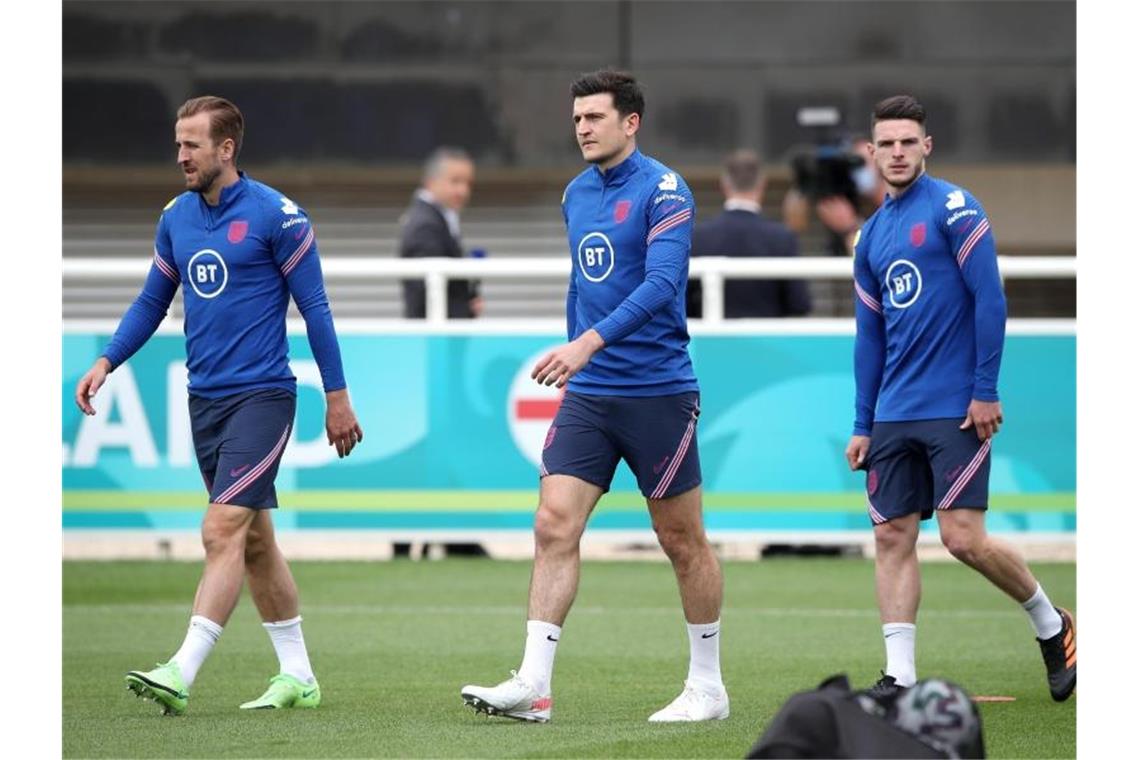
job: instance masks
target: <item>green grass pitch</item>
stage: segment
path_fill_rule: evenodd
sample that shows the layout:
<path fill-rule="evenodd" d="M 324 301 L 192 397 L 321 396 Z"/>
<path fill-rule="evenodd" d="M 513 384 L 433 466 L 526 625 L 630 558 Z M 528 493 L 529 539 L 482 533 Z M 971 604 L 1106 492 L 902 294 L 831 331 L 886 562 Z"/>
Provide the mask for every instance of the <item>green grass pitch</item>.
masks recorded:
<path fill-rule="evenodd" d="M 458 689 L 467 682 L 489 684 L 504 679 L 521 658 L 530 563 L 455 559 L 436 562 L 299 562 L 292 565 L 302 594 L 305 636 L 325 700 L 317 711 L 241 712 L 236 705 L 260 694 L 277 663 L 248 595 L 244 597 L 194 686 L 186 715 L 164 719 L 154 703 L 138 700 L 125 689 L 123 674 L 168 658 L 183 638 L 200 565 L 174 562 L 65 563 L 63 593 L 63 755 L 75 757 L 742 757 L 785 698 L 836 672 L 846 672 L 858 687 L 875 681 L 884 656 L 873 592 L 873 563 L 854 559 L 788 559 L 725 563 L 722 663 L 733 714 L 725 721 L 693 725 L 650 725 L 645 718 L 679 693 L 687 664 L 687 641 L 673 574 L 666 562 L 585 563 L 578 598 L 564 629 L 554 676 L 554 721 L 543 726 L 477 716 L 462 705 Z M 1040 655 L 1024 612 L 975 574 L 959 564 L 929 563 L 923 566 L 923 604 L 919 619 L 918 656 L 920 675 L 950 677 L 977 695 L 1009 695 L 1017 701 L 981 705 L 990 757 L 1073 758 L 1076 753 L 1075 698 L 1057 705 L 1048 696 Z M 1037 564 L 1034 571 L 1055 602 L 1076 611 L 1074 564 Z"/>

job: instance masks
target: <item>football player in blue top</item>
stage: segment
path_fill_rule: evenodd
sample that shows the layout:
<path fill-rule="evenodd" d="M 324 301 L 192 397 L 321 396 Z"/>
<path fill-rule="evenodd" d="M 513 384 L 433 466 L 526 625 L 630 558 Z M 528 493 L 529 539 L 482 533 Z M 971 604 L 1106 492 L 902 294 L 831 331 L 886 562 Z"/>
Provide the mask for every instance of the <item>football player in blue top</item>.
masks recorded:
<path fill-rule="evenodd" d="M 531 372 L 534 380 L 567 388 L 542 453 L 540 496 L 535 522 L 535 557 L 529 599 L 526 642 L 522 664 L 514 677 L 493 687 L 463 686 L 461 696 L 479 712 L 545 723 L 551 716 L 551 681 L 555 649 L 579 583 L 579 541 L 591 511 L 610 485 L 619 460 L 627 461 L 647 502 L 656 534 L 676 573 L 690 641 L 690 667 L 682 694 L 648 719 L 654 722 L 696 721 L 727 718 L 730 707 L 720 673 L 719 654 L 722 575 L 703 525 L 696 427 L 699 410 L 698 386 L 688 352 L 685 298 L 694 203 L 680 174 L 637 150 L 636 139 L 644 108 L 644 98 L 634 78 L 622 72 L 600 71 L 582 77 L 572 84 L 574 130 L 583 158 L 591 165 L 567 185 L 562 203 L 572 265 L 567 298 L 567 343 L 546 355 Z"/>
<path fill-rule="evenodd" d="M 278 505 L 273 482 L 293 426 L 297 387 L 287 359 L 286 316 L 290 295 L 304 319 L 326 395 L 326 433 L 339 456 L 347 456 L 364 436 L 350 403 L 312 226 L 304 209 L 279 192 L 252 179 L 235 168 L 245 125 L 240 110 L 226 99 L 206 95 L 186 101 L 177 112 L 175 140 L 187 190 L 167 204 L 158 222 L 152 264 L 143 288 L 101 356 L 79 382 L 74 396 L 83 413 L 95 414 L 91 401 L 109 374 L 142 347 L 163 320 L 178 287 L 183 291 L 191 425 L 198 463 L 210 499 L 201 528 L 206 560 L 185 640 L 173 657 L 153 670 L 128 672 L 127 686 L 138 695 L 157 701 L 168 715 L 185 711 L 191 685 L 236 605 L 245 579 L 279 658 L 280 670 L 262 696 L 240 707 L 250 709 L 318 706 L 321 696 L 304 643 L 296 584 L 275 539 L 270 510 Z"/>
<path fill-rule="evenodd" d="M 920 576 L 916 550 L 919 523 L 936 513 L 942 541 L 952 555 L 974 569 L 1023 606 L 1031 619 L 1044 659 L 1052 698 L 1061 702 L 1073 692 L 1076 679 L 1076 648 L 1073 616 L 1066 610 L 1054 607 L 1014 547 L 987 534 L 985 524 L 992 439 L 1004 421 L 997 386 L 1005 329 L 1006 307 L 990 223 L 983 207 L 964 189 L 925 174 L 925 161 L 934 143 L 925 130 L 926 111 L 913 97 L 902 95 L 882 100 L 874 109 L 871 155 L 888 188 L 888 197 L 855 238 L 856 337 L 855 342 L 856 418 L 846 455 L 850 468 L 866 470 L 868 508 L 876 543 L 876 587 L 888 664 L 871 692 L 886 698 L 915 683 L 915 624 L 920 596 Z"/>

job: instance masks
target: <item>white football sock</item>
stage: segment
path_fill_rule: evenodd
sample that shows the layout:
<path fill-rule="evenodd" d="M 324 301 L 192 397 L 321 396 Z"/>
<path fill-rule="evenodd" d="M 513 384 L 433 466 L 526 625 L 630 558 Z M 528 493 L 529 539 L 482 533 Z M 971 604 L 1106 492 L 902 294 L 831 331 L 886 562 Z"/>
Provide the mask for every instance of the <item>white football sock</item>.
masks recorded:
<path fill-rule="evenodd" d="M 1035 593 L 1026 601 L 1021 604 L 1029 615 L 1037 637 L 1042 640 L 1051 638 L 1059 633 L 1063 626 L 1061 618 L 1040 585 L 1038 583 Z"/>
<path fill-rule="evenodd" d="M 690 662 L 687 680 L 692 684 L 702 686 L 711 693 L 717 694 L 724 688 L 720 669 L 719 647 L 720 641 L 720 619 L 714 622 L 703 624 L 687 624 L 690 646 Z"/>
<path fill-rule="evenodd" d="M 527 620 L 527 635 L 523 660 L 517 674 L 532 685 L 541 697 L 550 694 L 553 667 L 557 644 L 562 635 L 560 626 L 537 620 Z"/>
<path fill-rule="evenodd" d="M 882 626 L 887 658 L 885 674 L 895 678 L 896 684 L 906 687 L 914 686 L 916 680 L 915 653 L 916 625 L 908 623 L 887 623 Z"/>
<path fill-rule="evenodd" d="M 189 689 L 196 677 L 198 671 L 222 633 L 224 627 L 202 616 L 194 615 L 191 619 L 185 639 L 180 648 L 172 658 L 179 666 L 185 687 Z"/>
<path fill-rule="evenodd" d="M 264 622 L 263 626 L 269 635 L 279 660 L 280 672 L 294 677 L 305 683 L 312 683 L 315 679 L 308 656 L 301 628 L 302 617 L 298 616 L 289 620 L 277 622 Z"/>

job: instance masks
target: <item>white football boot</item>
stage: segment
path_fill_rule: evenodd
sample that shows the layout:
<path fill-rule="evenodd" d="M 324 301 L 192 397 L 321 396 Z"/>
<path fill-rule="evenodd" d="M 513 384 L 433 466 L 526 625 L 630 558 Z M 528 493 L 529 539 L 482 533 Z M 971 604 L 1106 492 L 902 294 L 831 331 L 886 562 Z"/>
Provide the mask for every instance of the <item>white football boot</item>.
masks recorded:
<path fill-rule="evenodd" d="M 466 685 L 460 691 L 465 704 L 471 707 L 477 712 L 519 720 L 544 723 L 551 721 L 552 699 L 551 694 L 541 695 L 512 669 L 511 678 L 493 687 L 484 687 L 473 685 Z"/>
<path fill-rule="evenodd" d="M 649 722 L 687 722 L 725 719 L 729 717 L 729 700 L 726 692 L 722 687 L 718 693 L 713 694 L 685 680 L 685 687 L 681 694 L 671 703 L 648 718 Z"/>

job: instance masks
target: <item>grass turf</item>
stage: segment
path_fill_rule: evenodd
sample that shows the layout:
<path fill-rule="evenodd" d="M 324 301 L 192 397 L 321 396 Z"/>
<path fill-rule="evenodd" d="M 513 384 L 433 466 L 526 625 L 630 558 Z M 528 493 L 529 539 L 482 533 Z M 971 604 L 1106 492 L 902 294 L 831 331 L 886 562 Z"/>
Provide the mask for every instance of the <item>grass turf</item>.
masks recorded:
<path fill-rule="evenodd" d="M 742 757 L 789 695 L 812 687 L 831 673 L 846 672 L 858 688 L 877 679 L 883 647 L 873 597 L 873 563 L 849 559 L 787 559 L 725 563 L 722 665 L 733 708 L 729 720 L 693 725 L 651 725 L 645 718 L 678 694 L 686 672 L 687 640 L 672 572 L 666 562 L 587 563 L 557 658 L 553 723 L 536 725 L 477 716 L 462 705 L 458 690 L 465 683 L 493 684 L 521 660 L 529 563 L 455 559 L 437 562 L 299 562 L 292 565 L 302 596 L 305 637 L 324 697 L 318 711 L 240 712 L 236 705 L 259 695 L 277 669 L 272 647 L 246 594 L 199 676 L 185 716 L 164 719 L 152 702 L 139 701 L 125 689 L 123 674 L 168 658 L 182 640 L 200 565 L 174 562 L 63 563 L 63 753 L 65 757 Z M 919 674 L 954 679 L 975 695 L 1014 695 L 1016 702 L 981 705 L 988 755 L 994 757 L 1076 757 L 1075 696 L 1063 705 L 1051 702 L 1039 653 L 1024 613 L 973 572 L 957 564 L 924 564 L 918 650 Z M 1038 564 L 1032 568 L 1055 602 L 1075 609 L 1075 565 Z"/>

